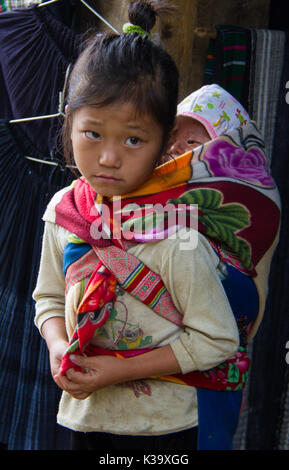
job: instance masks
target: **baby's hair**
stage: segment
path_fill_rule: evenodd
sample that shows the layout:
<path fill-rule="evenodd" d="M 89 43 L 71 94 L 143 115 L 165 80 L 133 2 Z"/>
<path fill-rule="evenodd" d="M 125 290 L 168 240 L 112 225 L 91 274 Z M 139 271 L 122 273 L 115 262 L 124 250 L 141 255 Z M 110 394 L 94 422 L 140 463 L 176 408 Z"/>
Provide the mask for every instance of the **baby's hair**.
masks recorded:
<path fill-rule="evenodd" d="M 160 124 L 164 131 L 163 147 L 165 147 L 168 136 L 174 125 L 176 115 L 178 98 L 178 70 L 171 56 L 161 47 L 150 40 L 146 34 L 142 36 L 134 32 L 119 35 L 113 34 L 95 34 L 85 45 L 74 66 L 70 76 L 66 102 L 68 106 L 68 115 L 65 121 L 62 134 L 64 155 L 69 164 L 73 164 L 73 160 L 70 136 L 71 130 L 71 119 L 74 111 L 84 106 L 92 106 L 99 107 L 108 105 L 116 102 L 125 103 L 129 102 L 135 106 L 137 114 L 149 114 Z M 128 9 L 129 21 L 133 24 L 139 26 L 148 33 L 155 25 L 157 15 L 170 11 L 171 7 L 164 1 L 152 0 L 142 0 L 130 2 Z"/>

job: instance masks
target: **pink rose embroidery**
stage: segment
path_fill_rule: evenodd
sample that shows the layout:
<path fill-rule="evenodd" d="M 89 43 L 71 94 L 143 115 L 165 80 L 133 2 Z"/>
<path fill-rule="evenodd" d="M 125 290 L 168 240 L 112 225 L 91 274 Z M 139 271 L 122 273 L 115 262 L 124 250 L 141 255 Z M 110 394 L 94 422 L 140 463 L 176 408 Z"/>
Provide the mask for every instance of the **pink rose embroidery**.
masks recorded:
<path fill-rule="evenodd" d="M 236 364 L 240 372 L 240 373 L 244 373 L 248 371 L 250 365 L 250 361 L 248 357 L 243 353 L 239 352 L 238 351 L 235 355 L 236 359 Z"/>
<path fill-rule="evenodd" d="M 220 382 L 225 384 L 227 383 L 227 379 L 226 376 L 223 371 L 222 371 L 218 369 L 213 369 L 209 371 L 209 373 L 211 381 L 216 382 Z"/>
<path fill-rule="evenodd" d="M 217 177 L 226 177 L 235 178 L 254 184 L 260 185 L 266 187 L 275 187 L 275 185 L 268 168 L 266 164 L 266 160 L 262 152 L 256 148 L 251 148 L 247 151 L 240 147 L 236 147 L 228 142 L 218 140 L 212 143 L 205 152 L 202 159 L 206 161 L 212 174 Z"/>

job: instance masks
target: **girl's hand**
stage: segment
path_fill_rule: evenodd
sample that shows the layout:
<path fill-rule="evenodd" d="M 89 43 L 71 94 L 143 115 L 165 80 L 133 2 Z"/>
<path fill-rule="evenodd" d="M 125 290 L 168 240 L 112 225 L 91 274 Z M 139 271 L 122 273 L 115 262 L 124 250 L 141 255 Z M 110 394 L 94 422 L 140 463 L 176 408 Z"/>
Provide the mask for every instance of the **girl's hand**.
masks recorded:
<path fill-rule="evenodd" d="M 51 373 L 53 378 L 59 373 L 61 365 L 62 358 L 68 346 L 68 338 L 66 332 L 65 321 L 64 317 L 51 317 L 44 322 L 41 328 L 42 334 L 46 341 L 49 352 L 50 358 L 50 363 Z"/>
<path fill-rule="evenodd" d="M 49 350 L 50 360 L 50 364 L 51 372 L 53 377 L 58 374 L 59 371 L 61 366 L 62 357 L 68 345 L 67 341 L 62 339 L 58 339 L 51 344 Z"/>
<path fill-rule="evenodd" d="M 69 380 L 67 375 L 65 376 L 59 374 L 61 373 L 59 373 L 53 377 L 55 381 L 60 388 L 68 393 L 77 399 L 82 400 L 86 398 L 90 395 L 91 392 L 84 392 L 79 384 L 75 383 L 74 382 Z M 74 371 L 74 369 L 70 369 L 65 373 L 69 375 L 70 371 Z"/>
<path fill-rule="evenodd" d="M 76 371 L 73 369 L 69 369 L 64 377 L 58 374 L 53 378 L 59 386 L 76 398 L 83 399 L 90 395 L 93 392 L 109 385 L 125 381 L 129 379 L 126 372 L 126 362 L 122 359 L 109 356 L 97 356 L 88 358 L 86 357 L 72 355 L 70 358 L 76 365 L 80 366 L 84 370 L 81 372 Z"/>
<path fill-rule="evenodd" d="M 86 357 L 70 355 L 70 360 L 82 368 L 82 372 L 78 372 L 73 369 L 69 369 L 64 377 L 57 374 L 54 379 L 59 386 L 76 398 L 80 399 L 85 398 L 91 393 L 109 385 L 121 383 L 128 381 L 142 379 L 152 376 L 165 375 L 169 375 L 182 372 L 170 345 L 168 345 L 134 357 L 125 359 L 109 356 L 102 356 Z"/>

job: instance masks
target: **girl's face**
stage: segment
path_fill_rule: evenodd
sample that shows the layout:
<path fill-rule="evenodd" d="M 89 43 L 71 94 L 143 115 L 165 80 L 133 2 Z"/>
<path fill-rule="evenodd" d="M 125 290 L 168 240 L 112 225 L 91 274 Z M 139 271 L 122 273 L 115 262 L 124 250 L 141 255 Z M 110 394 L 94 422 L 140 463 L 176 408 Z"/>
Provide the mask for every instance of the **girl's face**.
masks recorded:
<path fill-rule="evenodd" d="M 137 115 L 133 104 L 117 102 L 103 107 L 84 106 L 73 112 L 71 138 L 75 162 L 80 172 L 96 192 L 104 196 L 123 195 L 136 189 L 149 178 L 161 155 L 163 140 L 163 131 L 160 125 L 149 115 Z"/>
<path fill-rule="evenodd" d="M 176 124 L 171 136 L 170 140 L 168 144 L 168 151 L 167 153 L 174 157 L 176 157 L 193 150 L 202 144 L 208 142 L 211 138 L 206 129 L 200 122 L 192 118 L 187 116 L 179 115 L 176 119 Z"/>

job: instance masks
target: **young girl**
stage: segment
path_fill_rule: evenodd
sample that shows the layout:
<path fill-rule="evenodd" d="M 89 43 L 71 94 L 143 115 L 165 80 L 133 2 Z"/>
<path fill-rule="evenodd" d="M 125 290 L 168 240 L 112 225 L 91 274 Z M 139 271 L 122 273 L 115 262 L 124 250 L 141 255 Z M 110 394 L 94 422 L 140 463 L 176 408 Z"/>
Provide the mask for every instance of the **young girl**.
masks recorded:
<path fill-rule="evenodd" d="M 238 362 L 239 331 L 220 276 L 220 259 L 210 242 L 211 238 L 222 247 L 230 243 L 218 232 L 212 233 L 209 222 L 220 209 L 230 212 L 230 220 L 235 220 L 236 206 L 229 195 L 225 205 L 218 201 L 208 218 L 203 210 L 199 224 L 198 242 L 190 252 L 184 248 L 184 235 L 193 240 L 196 232 L 190 221 L 196 219 L 195 203 L 220 197 L 221 185 L 217 191 L 209 185 L 189 185 L 192 174 L 191 155 L 187 154 L 158 167 L 174 125 L 177 104 L 178 74 L 175 65 L 167 53 L 153 43 L 147 34 L 154 24 L 158 10 L 156 1 L 131 2 L 129 9 L 130 24 L 123 35 L 97 35 L 79 57 L 70 79 L 64 134 L 65 149 L 73 158 L 81 175 L 72 185 L 56 194 L 44 214 L 45 226 L 42 255 L 38 280 L 34 295 L 36 302 L 36 323 L 49 348 L 52 376 L 63 391 L 58 414 L 58 423 L 73 430 L 73 449 L 139 449 L 143 451 L 192 450 L 195 445 L 198 422 L 198 408 L 195 386 L 222 391 L 242 386 L 244 375 L 230 379 L 229 372 Z M 248 227 L 243 200 L 236 214 L 245 218 L 229 232 L 235 256 L 248 272 L 254 270 L 256 260 L 250 257 L 238 235 Z M 166 206 L 168 202 L 177 212 L 179 201 L 186 210 L 186 222 L 169 224 L 167 214 L 144 213 L 144 208 L 157 203 Z M 214 368 L 220 364 L 223 371 L 223 380 L 215 381 Z M 149 231 L 142 232 L 143 222 L 148 222 Z M 115 200 L 120 204 L 115 212 Z M 130 231 L 132 223 L 136 230 Z"/>

